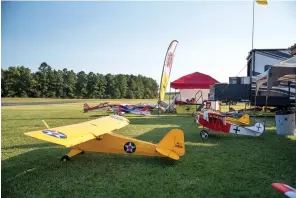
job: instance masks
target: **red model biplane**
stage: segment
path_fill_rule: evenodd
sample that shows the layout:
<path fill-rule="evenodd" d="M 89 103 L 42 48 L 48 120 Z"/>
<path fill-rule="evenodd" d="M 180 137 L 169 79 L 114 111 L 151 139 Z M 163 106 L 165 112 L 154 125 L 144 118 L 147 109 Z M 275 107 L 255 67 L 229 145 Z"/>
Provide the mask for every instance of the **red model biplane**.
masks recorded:
<path fill-rule="evenodd" d="M 232 123 L 226 120 L 226 116 L 223 115 L 215 112 L 210 112 L 206 111 L 202 113 L 204 114 L 198 114 L 196 119 L 196 123 L 202 126 L 203 126 L 203 128 L 200 133 L 201 138 L 208 138 L 208 132 L 204 129 L 206 128 L 214 132 L 230 133 L 235 134 L 244 135 L 255 136 L 259 136 L 263 133 L 265 128 L 263 124 L 259 123 L 257 123 L 253 126 L 247 127 L 235 124 Z"/>

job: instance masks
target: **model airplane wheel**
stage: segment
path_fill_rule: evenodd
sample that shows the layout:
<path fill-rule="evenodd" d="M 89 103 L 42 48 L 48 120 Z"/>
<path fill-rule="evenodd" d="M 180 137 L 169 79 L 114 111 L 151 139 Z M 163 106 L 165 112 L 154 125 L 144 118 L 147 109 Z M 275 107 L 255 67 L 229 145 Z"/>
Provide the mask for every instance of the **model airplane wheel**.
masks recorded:
<path fill-rule="evenodd" d="M 206 139 L 208 138 L 208 132 L 204 130 L 201 130 L 200 134 L 201 138 Z"/>
<path fill-rule="evenodd" d="M 61 159 L 61 161 L 69 161 L 70 159 L 68 155 L 64 155 Z"/>

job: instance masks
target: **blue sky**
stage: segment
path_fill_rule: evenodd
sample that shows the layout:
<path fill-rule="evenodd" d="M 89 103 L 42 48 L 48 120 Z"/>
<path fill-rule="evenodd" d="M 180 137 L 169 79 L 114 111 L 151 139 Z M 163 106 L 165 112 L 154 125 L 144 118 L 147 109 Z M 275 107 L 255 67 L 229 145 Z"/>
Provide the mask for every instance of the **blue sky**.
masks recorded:
<path fill-rule="evenodd" d="M 1 14 L 2 28 L 2 69 L 11 66 L 24 65 L 36 71 L 39 65 L 44 61 L 56 69 L 68 68 L 78 72 L 82 70 L 86 72 L 92 71 L 104 74 L 113 73 L 142 74 L 160 81 L 163 60 L 169 43 L 175 39 L 179 41 L 171 74 L 171 81 L 189 73 L 197 71 L 208 74 L 220 81 L 227 82 L 229 76 L 235 76 L 245 66 L 248 53 L 251 49 L 252 17 L 252 1 L 221 1 L 155 2 L 134 2 L 2 2 Z M 254 48 L 287 48 L 296 42 L 296 1 L 270 1 L 268 6 L 255 5 L 255 19 Z M 239 75 L 246 76 L 246 69 Z"/>

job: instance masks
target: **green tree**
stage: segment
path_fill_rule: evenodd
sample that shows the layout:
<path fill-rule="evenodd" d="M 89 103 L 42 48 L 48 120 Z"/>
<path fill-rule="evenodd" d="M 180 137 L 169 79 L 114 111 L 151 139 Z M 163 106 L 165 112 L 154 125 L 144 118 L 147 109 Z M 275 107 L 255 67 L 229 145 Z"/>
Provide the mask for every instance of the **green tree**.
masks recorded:
<path fill-rule="evenodd" d="M 69 71 L 65 68 L 63 70 L 63 92 L 64 98 L 75 98 L 76 86 L 77 77 L 74 71 L 73 70 Z"/>
<path fill-rule="evenodd" d="M 49 74 L 52 70 L 51 66 L 50 66 L 45 62 L 43 62 L 39 67 L 37 72 L 36 73 L 36 78 L 38 85 L 37 83 L 37 88 L 40 92 L 40 96 L 43 97 L 47 97 L 50 84 L 49 75 L 51 74 Z"/>
<path fill-rule="evenodd" d="M 117 98 L 115 99 L 124 98 L 156 98 L 158 94 L 158 83 L 153 79 L 140 75 L 136 76 L 134 75 L 120 74 L 116 75 L 110 74 L 104 75 L 92 72 L 86 74 L 83 70 L 76 74 L 73 70 L 68 71 L 65 67 L 62 71 L 53 69 L 46 62 L 42 62 L 35 74 L 31 70 L 23 66 L 17 67 L 12 66 L 5 70 L 1 68 L 1 97 L 35 97 L 80 98 Z"/>
<path fill-rule="evenodd" d="M 105 77 L 106 82 L 105 97 L 106 98 L 114 98 L 115 94 L 115 90 L 116 84 L 114 75 L 113 75 L 109 73 L 109 75 L 108 73 Z"/>
<path fill-rule="evenodd" d="M 8 70 L 3 72 L 3 80 L 5 83 L 4 91 L 7 92 L 4 94 L 10 97 L 27 97 L 31 87 L 32 74 L 30 69 L 23 66 L 19 67 L 9 67 Z"/>
<path fill-rule="evenodd" d="M 87 76 L 87 94 L 88 98 L 97 98 L 99 94 L 98 85 L 99 83 L 98 78 L 96 74 L 92 72 L 90 72 Z"/>
<path fill-rule="evenodd" d="M 87 89 L 87 75 L 84 71 L 80 71 L 77 75 L 76 90 L 76 96 L 79 98 L 83 98 L 87 97 L 88 90 Z"/>
<path fill-rule="evenodd" d="M 96 98 L 100 98 L 100 99 L 104 98 L 107 84 L 107 82 L 104 75 L 100 74 L 95 75 L 97 76 L 97 93 Z"/>
<path fill-rule="evenodd" d="M 118 74 L 120 75 L 116 75 L 116 86 L 118 89 L 120 93 L 120 96 L 118 97 L 122 98 L 126 98 L 128 88 L 128 84 L 126 76 L 122 74 Z"/>
<path fill-rule="evenodd" d="M 6 83 L 5 78 L 5 69 L 4 71 L 1 67 L 1 97 L 6 97 L 7 95 Z"/>
<path fill-rule="evenodd" d="M 138 75 L 136 79 L 136 85 L 134 93 L 135 94 L 135 98 L 140 99 L 142 99 L 144 95 L 144 86 L 142 80 L 142 75 Z"/>

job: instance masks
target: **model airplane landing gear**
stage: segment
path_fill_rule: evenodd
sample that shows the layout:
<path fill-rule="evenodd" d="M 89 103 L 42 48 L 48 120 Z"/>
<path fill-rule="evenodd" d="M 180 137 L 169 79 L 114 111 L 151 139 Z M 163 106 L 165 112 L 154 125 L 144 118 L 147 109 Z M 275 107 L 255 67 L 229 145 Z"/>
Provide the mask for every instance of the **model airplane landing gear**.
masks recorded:
<path fill-rule="evenodd" d="M 201 138 L 203 139 L 207 139 L 208 137 L 208 132 L 205 130 L 201 130 L 200 133 Z"/>
<path fill-rule="evenodd" d="M 84 154 L 84 151 L 83 151 L 76 149 L 71 149 L 69 153 L 64 155 L 61 159 L 61 161 L 69 161 L 71 157 L 72 157 L 78 154 Z"/>
<path fill-rule="evenodd" d="M 61 159 L 61 161 L 69 161 L 70 159 L 68 155 L 64 155 Z"/>

